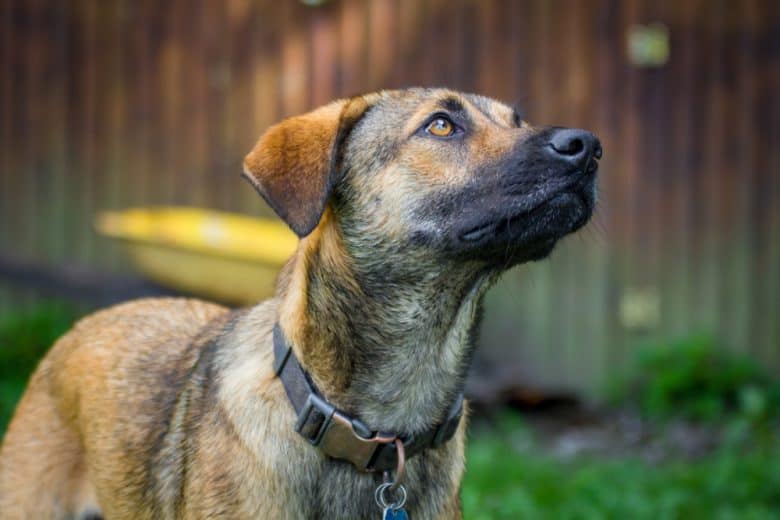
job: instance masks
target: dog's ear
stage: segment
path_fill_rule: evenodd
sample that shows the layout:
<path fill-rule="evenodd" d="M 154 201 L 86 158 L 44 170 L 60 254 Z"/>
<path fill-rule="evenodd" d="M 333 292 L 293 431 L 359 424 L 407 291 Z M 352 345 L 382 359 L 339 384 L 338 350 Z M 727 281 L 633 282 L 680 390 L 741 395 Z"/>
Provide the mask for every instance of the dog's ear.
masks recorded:
<path fill-rule="evenodd" d="M 308 235 L 317 225 L 324 211 L 333 186 L 337 181 L 341 147 L 350 131 L 368 108 L 368 102 L 361 96 L 334 102 L 306 114 L 287 119 L 269 128 L 261 137 L 253 149 L 245 158 L 243 174 L 264 198 L 271 207 L 290 227 L 300 238 Z"/>

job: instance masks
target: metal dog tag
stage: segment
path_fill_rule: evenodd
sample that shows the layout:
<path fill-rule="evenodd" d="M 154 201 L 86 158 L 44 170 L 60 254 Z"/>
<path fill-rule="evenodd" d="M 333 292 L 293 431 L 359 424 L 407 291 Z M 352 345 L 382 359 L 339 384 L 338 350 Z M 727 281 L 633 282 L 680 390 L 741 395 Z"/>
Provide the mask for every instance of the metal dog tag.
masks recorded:
<path fill-rule="evenodd" d="M 404 508 L 402 507 L 395 509 L 391 507 L 387 507 L 384 511 L 383 516 L 383 520 L 408 520 L 408 515 Z"/>
<path fill-rule="evenodd" d="M 408 515 L 404 507 L 407 497 L 406 488 L 402 485 L 398 485 L 398 490 L 400 498 L 396 501 L 388 501 L 385 495 L 390 489 L 393 484 L 392 482 L 386 482 L 377 486 L 375 493 L 375 497 L 377 504 L 383 511 L 383 520 L 408 520 Z"/>

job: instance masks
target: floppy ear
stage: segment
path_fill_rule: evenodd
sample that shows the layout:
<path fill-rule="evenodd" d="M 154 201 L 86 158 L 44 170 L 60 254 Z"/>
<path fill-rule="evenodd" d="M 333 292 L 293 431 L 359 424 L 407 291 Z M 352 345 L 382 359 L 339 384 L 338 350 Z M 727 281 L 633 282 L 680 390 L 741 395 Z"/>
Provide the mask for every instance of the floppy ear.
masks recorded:
<path fill-rule="evenodd" d="M 269 128 L 261 137 L 253 149 L 246 157 L 243 164 L 243 176 L 248 179 L 271 207 L 301 238 L 308 235 L 317 225 L 324 211 L 332 189 L 337 180 L 337 172 L 340 160 L 339 151 L 346 136 L 368 107 L 367 101 L 362 97 L 355 97 L 350 99 L 337 101 L 306 114 L 287 119 Z"/>

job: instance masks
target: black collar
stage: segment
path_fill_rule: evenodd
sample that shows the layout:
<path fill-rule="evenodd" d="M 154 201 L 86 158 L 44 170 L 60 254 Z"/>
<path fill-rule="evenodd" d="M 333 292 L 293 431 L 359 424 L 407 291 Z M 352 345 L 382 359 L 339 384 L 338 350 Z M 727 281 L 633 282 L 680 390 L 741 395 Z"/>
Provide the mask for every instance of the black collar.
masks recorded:
<path fill-rule="evenodd" d="M 410 458 L 428 448 L 438 448 L 454 436 L 463 412 L 463 393 L 459 394 L 442 422 L 417 435 L 385 433 L 372 431 L 362 422 L 337 409 L 320 394 L 308 375 L 302 368 L 277 323 L 273 334 L 275 375 L 279 377 L 298 417 L 295 427 L 296 431 L 330 457 L 348 461 L 362 471 L 387 471 L 397 468 L 398 462 L 396 440 L 400 439 L 403 443 L 406 458 Z"/>

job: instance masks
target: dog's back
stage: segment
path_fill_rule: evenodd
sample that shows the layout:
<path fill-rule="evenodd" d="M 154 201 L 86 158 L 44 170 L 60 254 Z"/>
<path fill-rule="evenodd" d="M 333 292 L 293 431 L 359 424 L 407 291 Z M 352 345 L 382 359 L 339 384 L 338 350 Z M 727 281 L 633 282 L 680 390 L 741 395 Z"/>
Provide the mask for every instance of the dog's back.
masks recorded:
<path fill-rule="evenodd" d="M 204 346 L 220 327 L 205 327 L 210 322 L 219 322 L 230 313 L 220 306 L 194 300 L 178 299 L 147 299 L 120 305 L 94 314 L 77 323 L 72 330 L 58 341 L 34 373 L 0 449 L 0 509 L 3 518 L 80 518 L 98 512 L 96 492 L 90 481 L 121 482 L 128 501 L 138 503 L 143 486 L 128 486 L 128 475 L 136 475 L 139 480 L 145 479 L 148 467 L 127 467 L 129 463 L 145 459 L 136 453 L 152 449 L 169 417 L 161 417 L 173 408 L 181 386 L 185 383 Z M 117 497 L 112 497 L 111 503 L 122 503 Z M 81 443 L 86 436 L 93 442 Z"/>

